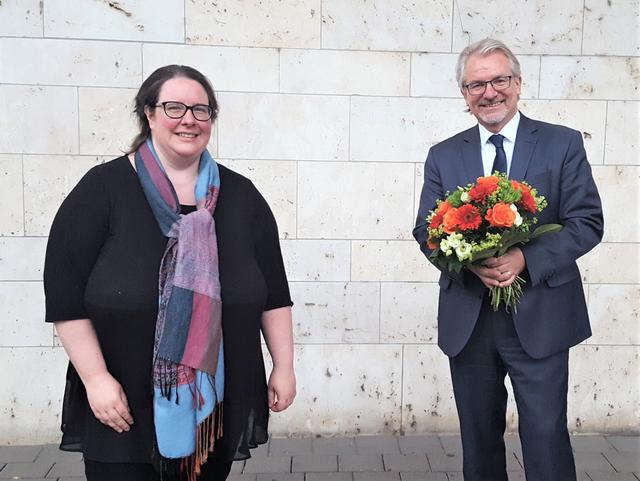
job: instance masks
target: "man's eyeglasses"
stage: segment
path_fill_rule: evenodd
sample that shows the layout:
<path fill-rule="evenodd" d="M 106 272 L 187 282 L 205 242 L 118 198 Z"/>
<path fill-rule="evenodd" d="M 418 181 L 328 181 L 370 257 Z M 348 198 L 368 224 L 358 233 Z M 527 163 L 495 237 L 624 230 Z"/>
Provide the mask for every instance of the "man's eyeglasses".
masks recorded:
<path fill-rule="evenodd" d="M 166 101 L 155 105 L 155 107 L 162 107 L 166 115 L 170 118 L 175 119 L 179 119 L 185 116 L 187 111 L 190 110 L 197 121 L 208 121 L 213 116 L 213 110 L 209 105 L 199 104 L 188 106 L 183 103 L 175 101 Z"/>
<path fill-rule="evenodd" d="M 497 91 L 501 91 L 506 89 L 510 87 L 512 76 L 500 76 L 488 81 L 482 81 L 472 82 L 463 86 L 467 91 L 471 95 L 482 95 L 486 90 L 487 84 L 491 84 L 492 88 Z"/>

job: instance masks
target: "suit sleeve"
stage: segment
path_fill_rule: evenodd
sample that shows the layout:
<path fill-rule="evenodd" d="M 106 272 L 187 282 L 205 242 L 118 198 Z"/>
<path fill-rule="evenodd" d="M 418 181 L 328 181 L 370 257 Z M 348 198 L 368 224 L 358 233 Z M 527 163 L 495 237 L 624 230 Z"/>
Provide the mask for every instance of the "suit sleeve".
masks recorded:
<path fill-rule="evenodd" d="M 427 247 L 428 228 L 428 224 L 426 219 L 430 211 L 436 207 L 436 203 L 438 199 L 443 199 L 445 194 L 443 188 L 439 169 L 435 159 L 436 155 L 432 147 L 428 153 L 424 168 L 424 180 L 415 227 L 412 234 L 418 243 L 421 250 L 428 259 L 433 251 Z M 443 269 L 436 265 L 439 270 L 462 284 L 464 280 L 464 271 L 457 273 Z"/>
<path fill-rule="evenodd" d="M 593 178 L 591 168 L 588 162 L 580 133 L 576 131 L 571 131 L 571 139 L 561 167 L 559 215 L 558 222 L 564 227 L 560 232 L 542 237 L 521 247 L 532 284 L 535 285 L 553 276 L 564 269 L 571 268 L 577 259 L 588 252 L 602 240 L 604 226 L 601 203 L 597 188 Z"/>

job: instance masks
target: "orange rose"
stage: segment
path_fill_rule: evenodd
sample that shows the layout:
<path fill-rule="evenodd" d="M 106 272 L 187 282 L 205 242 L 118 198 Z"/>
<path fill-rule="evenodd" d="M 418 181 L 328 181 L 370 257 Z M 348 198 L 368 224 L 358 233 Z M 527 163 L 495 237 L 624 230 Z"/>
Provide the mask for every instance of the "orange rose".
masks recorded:
<path fill-rule="evenodd" d="M 444 214 L 453 207 L 446 201 L 441 202 L 438 207 L 429 225 L 429 228 L 434 229 L 438 228 L 442 224 L 444 215 Z"/>
<path fill-rule="evenodd" d="M 511 227 L 516 219 L 516 213 L 511 209 L 510 205 L 500 202 L 495 204 L 493 208 L 488 209 L 485 219 L 494 227 Z"/>
<path fill-rule="evenodd" d="M 469 190 L 469 194 L 470 198 L 475 201 L 484 202 L 487 196 L 495 192 L 498 188 L 499 178 L 494 176 L 487 176 L 478 178 L 475 186 Z"/>
<path fill-rule="evenodd" d="M 448 234 L 454 233 L 458 224 L 458 220 L 457 213 L 458 209 L 454 208 L 450 208 L 444 215 L 443 220 L 443 230 Z"/>

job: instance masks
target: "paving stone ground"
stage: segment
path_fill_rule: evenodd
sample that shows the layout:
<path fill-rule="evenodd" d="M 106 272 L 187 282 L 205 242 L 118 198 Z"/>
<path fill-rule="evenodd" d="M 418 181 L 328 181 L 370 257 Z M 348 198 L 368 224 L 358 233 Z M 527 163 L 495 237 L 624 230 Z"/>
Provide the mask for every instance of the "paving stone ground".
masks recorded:
<path fill-rule="evenodd" d="M 235 463 L 228 481 L 462 481 L 462 452 L 459 435 L 431 435 L 427 436 L 367 436 L 332 438 L 274 439 L 252 451 L 253 457 L 249 460 Z M 579 481 L 640 481 L 640 436 L 582 435 L 572 437 Z M 0 446 L 0 480 L 45 481 L 85 481 L 81 454 L 60 452 L 54 445 L 34 446 Z M 507 435 L 506 440 L 508 455 L 509 481 L 524 481 L 521 449 L 517 435 Z"/>

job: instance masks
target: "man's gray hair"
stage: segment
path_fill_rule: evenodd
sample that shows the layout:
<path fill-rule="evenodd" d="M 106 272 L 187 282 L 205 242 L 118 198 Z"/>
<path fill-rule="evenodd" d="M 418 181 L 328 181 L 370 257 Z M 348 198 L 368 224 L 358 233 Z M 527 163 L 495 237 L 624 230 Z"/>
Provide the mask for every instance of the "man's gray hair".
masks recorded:
<path fill-rule="evenodd" d="M 467 61 L 473 55 L 485 56 L 496 52 L 500 52 L 506 56 L 509 62 L 512 73 L 515 77 L 521 77 L 521 71 L 520 64 L 513 52 L 502 42 L 498 40 L 489 38 L 485 38 L 466 47 L 459 55 L 456 67 L 456 81 L 461 89 L 465 81 L 464 77 Z"/>

